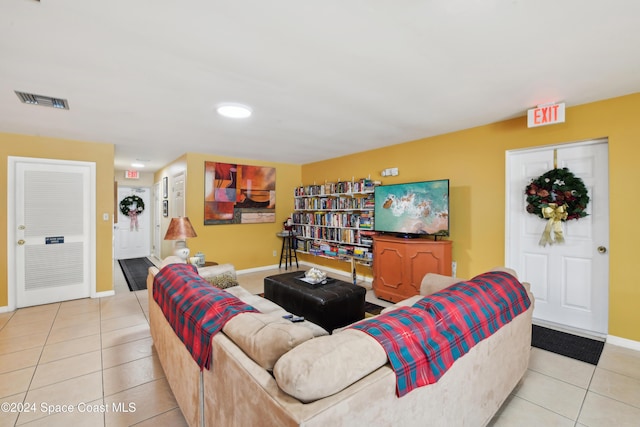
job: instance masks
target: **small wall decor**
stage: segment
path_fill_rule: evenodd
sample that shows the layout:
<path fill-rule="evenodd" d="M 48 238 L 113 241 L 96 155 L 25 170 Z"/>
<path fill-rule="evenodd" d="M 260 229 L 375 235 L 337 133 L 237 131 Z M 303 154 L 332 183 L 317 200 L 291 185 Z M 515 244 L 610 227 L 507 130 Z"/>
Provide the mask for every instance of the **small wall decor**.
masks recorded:
<path fill-rule="evenodd" d="M 168 217 L 168 200 L 163 200 L 163 215 L 164 217 Z"/>
<path fill-rule="evenodd" d="M 216 162 L 205 162 L 204 225 L 229 224 L 264 223 L 275 222 L 275 203 L 276 173 L 275 168 Z"/>
<path fill-rule="evenodd" d="M 168 177 L 163 177 L 162 181 L 163 185 L 163 198 L 166 199 L 168 198 Z"/>
<path fill-rule="evenodd" d="M 547 244 L 564 243 L 564 238 L 562 228 L 562 222 L 587 216 L 586 208 L 590 200 L 587 189 L 581 179 L 577 177 L 567 168 L 554 168 L 535 179 L 526 187 L 525 191 L 527 204 L 526 209 L 528 213 L 536 215 L 548 221 L 539 243 L 542 247 Z"/>

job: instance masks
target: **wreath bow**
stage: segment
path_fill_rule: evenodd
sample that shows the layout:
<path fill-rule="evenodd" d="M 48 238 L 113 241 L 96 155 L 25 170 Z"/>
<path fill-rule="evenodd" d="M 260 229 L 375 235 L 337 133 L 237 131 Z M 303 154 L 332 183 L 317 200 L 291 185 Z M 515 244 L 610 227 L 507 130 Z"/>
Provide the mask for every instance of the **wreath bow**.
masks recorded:
<path fill-rule="evenodd" d="M 138 229 L 138 213 L 136 209 L 131 209 L 133 210 L 129 210 L 128 215 L 130 218 L 130 231 L 133 231 L 135 227 L 136 232 Z"/>
<path fill-rule="evenodd" d="M 548 220 L 539 243 L 542 247 L 548 244 L 559 243 L 563 243 L 564 241 L 562 226 L 561 221 L 565 221 L 568 216 L 566 204 L 559 206 L 555 203 L 551 203 L 547 206 L 542 208 L 542 213 L 544 218 L 548 218 Z"/>
<path fill-rule="evenodd" d="M 564 242 L 562 223 L 573 219 L 577 220 L 587 216 L 586 208 L 590 200 L 587 189 L 582 180 L 566 168 L 558 169 L 554 168 L 535 179 L 525 188 L 527 206 L 526 211 L 543 219 L 548 220 L 539 243 L 542 247 L 551 244 Z"/>

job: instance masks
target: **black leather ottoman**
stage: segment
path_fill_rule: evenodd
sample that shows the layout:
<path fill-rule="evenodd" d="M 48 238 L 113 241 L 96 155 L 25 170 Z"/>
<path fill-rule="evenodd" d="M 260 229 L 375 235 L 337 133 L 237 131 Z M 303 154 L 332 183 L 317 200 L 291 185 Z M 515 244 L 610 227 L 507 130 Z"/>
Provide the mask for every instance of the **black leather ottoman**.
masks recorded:
<path fill-rule="evenodd" d="M 303 272 L 297 271 L 266 277 L 264 281 L 264 296 L 288 311 L 300 316 L 320 326 L 330 332 L 337 328 L 345 326 L 364 318 L 365 296 L 366 292 L 365 288 L 335 279 L 329 279 L 328 283 L 313 285 L 298 279 L 305 276 Z"/>

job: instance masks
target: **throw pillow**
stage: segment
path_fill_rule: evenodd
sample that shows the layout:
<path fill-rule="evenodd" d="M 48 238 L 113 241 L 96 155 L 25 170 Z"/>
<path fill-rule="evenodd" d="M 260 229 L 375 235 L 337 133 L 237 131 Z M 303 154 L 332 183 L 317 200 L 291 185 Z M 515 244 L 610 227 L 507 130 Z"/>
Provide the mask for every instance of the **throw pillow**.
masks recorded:
<path fill-rule="evenodd" d="M 224 273 L 214 276 L 208 277 L 204 277 L 210 284 L 218 288 L 223 289 L 230 288 L 228 287 L 238 286 L 238 283 L 231 273 Z"/>
<path fill-rule="evenodd" d="M 315 338 L 300 344 L 280 357 L 275 364 L 273 373 L 278 385 L 283 391 L 305 403 L 320 399 L 338 392 L 359 380 L 387 363 L 388 358 L 384 348 L 373 338 L 360 330 L 348 329 L 329 336 Z"/>

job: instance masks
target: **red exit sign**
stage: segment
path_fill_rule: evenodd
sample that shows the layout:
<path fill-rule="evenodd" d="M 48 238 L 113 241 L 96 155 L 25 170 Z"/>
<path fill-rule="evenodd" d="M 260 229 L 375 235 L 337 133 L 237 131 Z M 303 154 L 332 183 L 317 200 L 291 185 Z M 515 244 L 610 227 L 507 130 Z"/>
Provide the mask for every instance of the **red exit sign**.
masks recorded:
<path fill-rule="evenodd" d="M 528 128 L 548 125 L 552 124 L 563 123 L 565 122 L 565 103 L 555 104 L 543 105 L 533 109 L 528 110 Z"/>
<path fill-rule="evenodd" d="M 130 179 L 139 179 L 139 171 L 135 170 L 126 170 L 125 173 L 125 178 Z"/>

